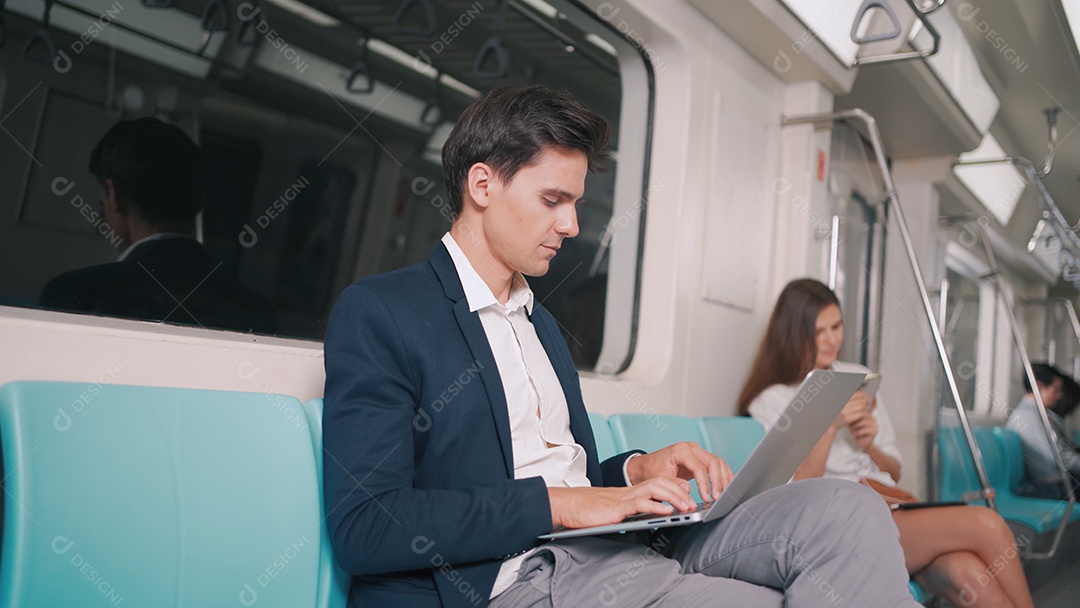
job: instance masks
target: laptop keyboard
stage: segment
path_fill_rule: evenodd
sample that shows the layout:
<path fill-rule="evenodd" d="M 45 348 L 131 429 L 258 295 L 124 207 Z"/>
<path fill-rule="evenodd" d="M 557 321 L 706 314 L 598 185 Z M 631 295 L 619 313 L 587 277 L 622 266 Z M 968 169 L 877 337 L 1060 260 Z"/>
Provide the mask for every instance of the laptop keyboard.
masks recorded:
<path fill-rule="evenodd" d="M 707 510 L 712 506 L 713 502 L 706 502 L 702 501 L 697 503 L 694 509 L 684 512 L 676 512 L 668 515 L 652 514 L 640 514 L 628 517 L 622 521 L 626 522 L 635 522 L 644 520 L 661 518 L 682 516 Z"/>

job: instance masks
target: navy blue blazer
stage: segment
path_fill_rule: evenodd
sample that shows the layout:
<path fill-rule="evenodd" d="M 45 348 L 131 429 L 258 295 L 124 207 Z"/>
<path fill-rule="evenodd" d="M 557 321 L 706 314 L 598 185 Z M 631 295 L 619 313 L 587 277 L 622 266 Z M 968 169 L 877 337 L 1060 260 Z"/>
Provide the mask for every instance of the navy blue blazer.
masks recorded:
<path fill-rule="evenodd" d="M 352 576 L 349 606 L 485 606 L 503 558 L 538 545 L 537 536 L 553 529 L 547 490 L 542 477 L 515 479 L 508 411 L 501 379 L 478 313 L 471 312 L 449 252 L 440 243 L 427 262 L 363 280 L 346 287 L 331 312 L 325 339 L 324 484 L 326 523 L 337 562 Z M 587 455 L 587 475 L 593 485 L 625 486 L 621 468 L 629 452 L 600 463 L 573 361 L 550 314 L 537 303 L 530 317 L 566 395 L 572 433 Z"/>

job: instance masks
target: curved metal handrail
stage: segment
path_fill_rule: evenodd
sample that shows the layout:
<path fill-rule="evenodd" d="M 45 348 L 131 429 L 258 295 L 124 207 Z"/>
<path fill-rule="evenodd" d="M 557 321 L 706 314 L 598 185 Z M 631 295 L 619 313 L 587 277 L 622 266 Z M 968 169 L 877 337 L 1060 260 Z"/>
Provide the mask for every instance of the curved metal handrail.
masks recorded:
<path fill-rule="evenodd" d="M 996 510 L 993 490 L 990 486 L 981 455 L 965 411 L 959 389 L 944 342 L 929 296 L 915 252 L 906 220 L 891 177 L 876 120 L 868 113 L 860 109 L 853 109 L 840 112 L 781 118 L 781 125 L 812 124 L 817 127 L 847 120 L 860 121 L 865 125 L 885 188 L 885 201 L 892 201 L 901 235 L 927 320 L 935 342 L 943 372 L 946 378 L 969 449 L 981 487 L 979 499 L 985 500 L 990 507 Z"/>
<path fill-rule="evenodd" d="M 990 267 L 990 277 L 994 284 L 998 299 L 1004 307 L 1016 348 L 1019 354 L 1041 419 L 1061 476 L 1061 481 L 1067 497 L 1067 505 L 1059 522 L 1049 550 L 1044 553 L 1025 551 L 1025 557 L 1032 559 L 1048 559 L 1054 556 L 1063 536 L 1076 500 L 1070 477 L 1057 446 L 1056 435 L 1050 423 L 1031 363 L 1026 350 L 1014 309 L 1002 288 L 999 267 L 985 225 L 975 221 Z"/>

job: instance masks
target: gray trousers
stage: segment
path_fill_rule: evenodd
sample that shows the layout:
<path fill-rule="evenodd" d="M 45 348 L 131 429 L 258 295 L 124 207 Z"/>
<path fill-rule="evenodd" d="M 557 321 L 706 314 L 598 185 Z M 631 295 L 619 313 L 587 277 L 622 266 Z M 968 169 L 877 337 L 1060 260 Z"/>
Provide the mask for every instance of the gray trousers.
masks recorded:
<path fill-rule="evenodd" d="M 633 534 L 567 539 L 549 543 L 525 560 L 516 582 L 491 602 L 493 608 L 526 607 L 650 606 L 791 607 L 919 607 L 907 590 L 908 578 L 895 524 L 883 500 L 869 488 L 844 480 L 815 479 L 788 484 L 756 496 L 719 521 L 663 530 L 650 536 Z"/>

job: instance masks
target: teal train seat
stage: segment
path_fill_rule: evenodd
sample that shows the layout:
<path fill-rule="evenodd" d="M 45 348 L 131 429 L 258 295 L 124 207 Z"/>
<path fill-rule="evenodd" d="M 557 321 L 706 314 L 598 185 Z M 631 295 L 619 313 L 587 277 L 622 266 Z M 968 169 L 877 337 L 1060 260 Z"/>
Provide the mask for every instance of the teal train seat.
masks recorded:
<path fill-rule="evenodd" d="M 693 441 L 704 446 L 704 439 L 695 420 L 687 417 L 674 415 L 614 414 L 608 417 L 608 423 L 611 429 L 617 454 L 633 449 L 637 449 L 652 452 L 681 441 Z"/>
<path fill-rule="evenodd" d="M 688 417 L 672 415 L 618 414 L 613 414 L 608 419 L 618 454 L 636 448 L 647 452 L 653 452 L 680 441 L 693 441 L 704 447 L 704 439 L 696 422 Z M 691 494 L 693 499 L 699 503 L 701 500 L 696 481 L 691 481 Z"/>
<path fill-rule="evenodd" d="M 270 394 L 74 383 L 17 381 L 0 387 L 0 449 L 4 490 L 2 543 L 0 547 L 0 607 L 19 608 L 46 606 L 228 606 L 344 608 L 350 577 L 336 566 L 322 518 L 321 466 L 336 466 L 322 457 L 322 399 L 301 403 L 293 397 Z M 741 417 L 688 418 L 680 416 L 613 415 L 609 420 L 590 412 L 590 419 L 601 460 L 630 449 L 653 451 L 679 441 L 696 441 L 738 467 L 764 434 L 757 422 Z M 913 585 L 912 594 L 922 602 L 922 591 Z"/>
<path fill-rule="evenodd" d="M 727 416 L 725 417 L 702 417 L 697 419 L 700 431 L 704 439 L 704 445 L 705 449 L 725 460 L 733 472 L 737 472 L 763 437 L 765 433 L 764 428 L 754 418 L 739 416 Z"/>
<path fill-rule="evenodd" d="M 1067 503 L 1056 500 L 1018 496 L 1014 491 L 1021 481 L 1024 469 L 1022 446 L 1018 436 L 1011 430 L 999 427 L 974 427 L 972 430 L 981 454 L 990 485 L 995 489 L 997 510 L 1007 521 L 1032 531 L 1036 534 L 1053 533 L 1061 518 Z M 958 426 L 939 429 L 937 440 L 942 465 L 939 486 L 941 500 L 959 500 L 965 492 L 979 490 L 979 484 L 962 431 Z M 1070 521 L 1080 520 L 1080 509 L 1074 509 L 1070 515 Z"/>
<path fill-rule="evenodd" d="M 0 425 L 4 486 L 2 554 L 0 561 L 0 607 L 37 608 L 48 606 L 247 606 L 292 608 L 311 606 L 317 601 L 322 534 L 319 485 L 311 431 L 298 399 L 270 394 L 74 383 L 19 381 L 0 387 Z"/>
<path fill-rule="evenodd" d="M 316 608 L 346 608 L 350 578 L 348 574 L 338 566 L 333 556 L 327 526 L 321 526 L 320 542 L 318 592 Z M 322 489 L 322 468 L 324 464 L 322 441 L 323 399 L 319 398 L 304 403 L 303 408 L 309 424 L 316 465 L 317 482 L 319 486 L 320 520 L 324 519 L 321 514 L 325 512 Z"/>
<path fill-rule="evenodd" d="M 593 412 L 589 412 L 589 419 L 594 437 L 598 454 L 598 457 L 601 462 L 620 453 L 615 446 L 615 441 L 607 421 L 603 415 Z"/>

